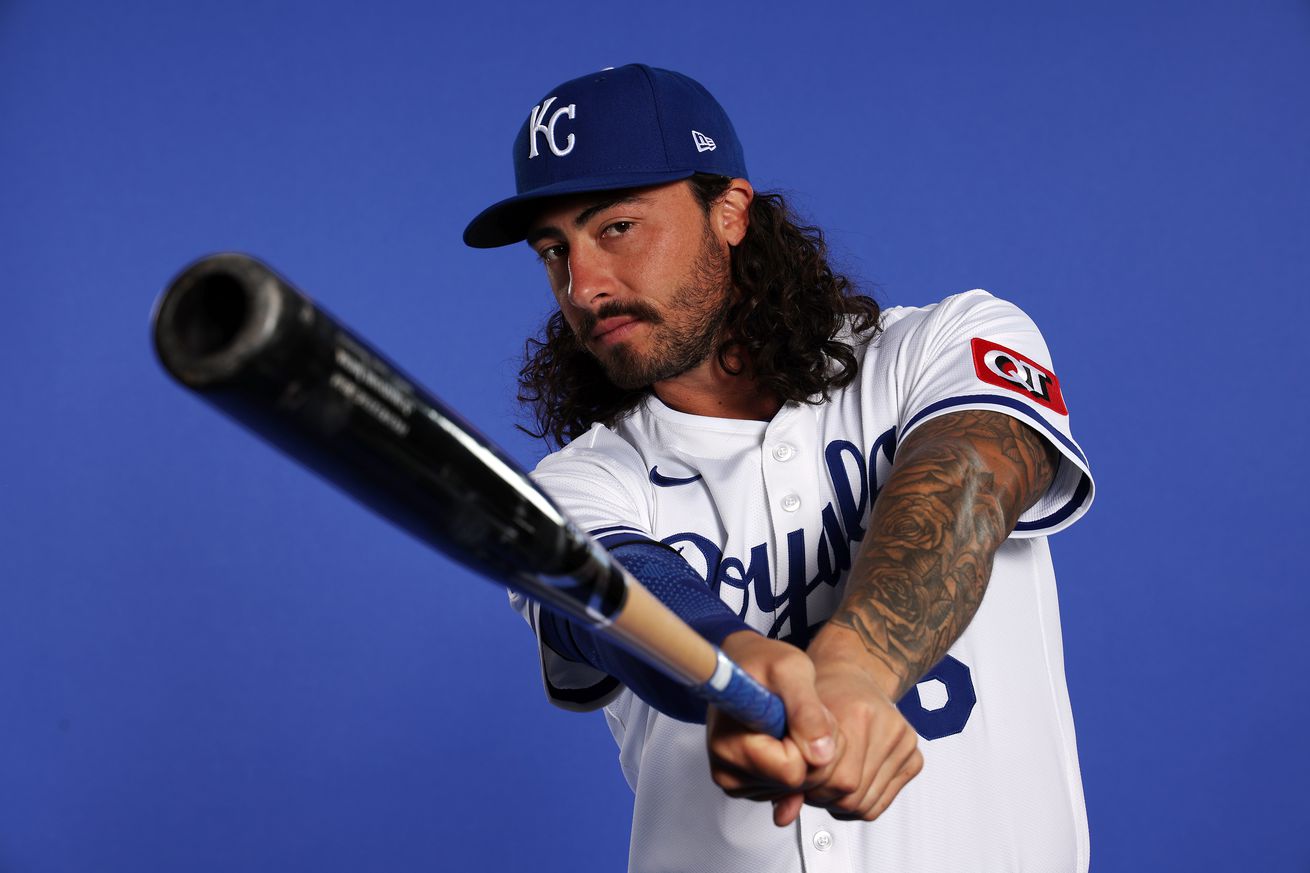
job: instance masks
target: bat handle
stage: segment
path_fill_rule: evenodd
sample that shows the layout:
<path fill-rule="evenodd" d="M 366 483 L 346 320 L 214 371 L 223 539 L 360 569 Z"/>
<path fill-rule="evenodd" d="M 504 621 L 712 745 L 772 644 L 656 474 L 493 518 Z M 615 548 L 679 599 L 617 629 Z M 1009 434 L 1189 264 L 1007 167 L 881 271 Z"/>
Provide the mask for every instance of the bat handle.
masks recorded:
<path fill-rule="evenodd" d="M 582 619 L 674 679 L 683 683 L 700 698 L 718 707 L 744 725 L 779 739 L 786 735 L 785 711 L 781 700 L 733 661 L 723 652 L 689 627 L 606 552 L 596 546 L 592 549 L 596 565 L 620 573 L 623 602 L 611 621 L 598 611 Z M 576 602 L 567 613 L 577 614 Z"/>
<path fill-rule="evenodd" d="M 753 729 L 780 739 L 786 735 L 786 717 L 782 700 L 748 674 L 720 650 L 716 650 L 717 664 L 714 675 L 697 690 L 706 701 L 722 709 L 738 721 Z"/>

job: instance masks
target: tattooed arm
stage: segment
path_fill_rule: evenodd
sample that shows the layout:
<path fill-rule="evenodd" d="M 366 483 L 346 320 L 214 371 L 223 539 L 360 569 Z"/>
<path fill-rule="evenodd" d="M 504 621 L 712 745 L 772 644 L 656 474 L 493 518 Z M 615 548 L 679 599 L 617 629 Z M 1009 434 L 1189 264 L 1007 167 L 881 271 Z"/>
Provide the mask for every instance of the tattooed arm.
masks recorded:
<path fill-rule="evenodd" d="M 716 723 L 711 725 L 710 752 L 715 782 L 736 795 L 774 799 L 776 823 L 794 821 L 802 801 L 827 808 L 837 818 L 873 820 L 923 767 L 915 734 L 894 703 L 939 661 L 971 621 L 985 590 L 996 550 L 1012 531 L 1021 513 L 1035 502 L 1052 482 L 1058 456 L 1052 445 L 1011 416 L 985 411 L 963 411 L 940 416 L 917 428 L 898 449 L 892 471 L 872 510 L 869 532 L 847 578 L 842 603 L 808 649 L 815 671 L 815 688 L 836 722 L 836 748 L 829 765 L 809 769 L 802 781 L 786 783 L 764 764 L 761 752 Z"/>
<path fill-rule="evenodd" d="M 1013 530 L 1021 514 L 1050 487 L 1059 458 L 1053 446 L 1017 419 L 990 411 L 967 411 L 945 415 L 924 424 L 909 437 L 898 453 L 888 482 L 873 508 L 869 537 L 849 575 L 842 602 L 811 650 L 812 658 L 831 657 L 833 646 L 863 657 L 888 696 L 896 701 L 940 660 L 972 619 L 986 588 L 995 551 Z"/>

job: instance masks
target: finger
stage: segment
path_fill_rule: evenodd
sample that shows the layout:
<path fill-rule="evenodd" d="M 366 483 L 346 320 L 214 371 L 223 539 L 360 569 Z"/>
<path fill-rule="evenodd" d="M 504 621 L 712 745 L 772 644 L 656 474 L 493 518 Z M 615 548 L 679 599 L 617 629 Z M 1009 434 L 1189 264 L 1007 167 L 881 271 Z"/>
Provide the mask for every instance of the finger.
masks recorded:
<path fill-rule="evenodd" d="M 792 795 L 800 796 L 795 787 L 772 782 L 761 781 L 757 774 L 724 768 L 712 770 L 712 778 L 715 783 L 729 797 L 760 802 L 766 801 L 777 802 Z"/>
<path fill-rule="evenodd" d="M 870 792 L 879 799 L 872 805 L 884 809 L 889 805 L 901 788 L 922 768 L 922 756 L 918 749 L 918 735 L 907 725 L 897 744 L 874 779 Z M 919 762 L 917 768 L 912 768 L 913 761 L 917 758 Z"/>
<path fill-rule="evenodd" d="M 807 765 L 813 767 L 825 766 L 836 757 L 836 720 L 820 698 L 816 689 L 814 665 L 802 651 L 793 646 L 765 638 L 753 632 L 741 631 L 728 636 L 722 643 L 723 650 L 776 694 L 784 702 L 788 735 L 801 751 Z"/>
<path fill-rule="evenodd" d="M 831 770 L 828 778 L 807 791 L 805 797 L 807 803 L 827 809 L 835 815 L 848 812 L 855 806 L 859 798 L 865 797 L 872 787 L 873 775 L 881 762 L 874 750 L 866 748 L 863 758 L 842 757 Z"/>
<path fill-rule="evenodd" d="M 882 763 L 866 790 L 845 799 L 829 812 L 835 817 L 844 820 L 873 820 L 888 808 L 900 791 L 922 768 L 922 756 L 917 747 L 917 736 L 911 730 L 897 745 L 892 753 Z"/>
<path fill-rule="evenodd" d="M 788 736 L 796 743 L 808 765 L 817 768 L 826 766 L 836 758 L 837 728 L 836 719 L 819 697 L 814 685 L 814 678 L 811 670 L 784 673 L 773 677 L 775 690 L 785 703 L 788 726 Z"/>
<path fill-rule="evenodd" d="M 734 784 L 726 784 L 718 779 L 714 780 L 723 791 L 724 794 L 735 799 L 744 799 L 754 801 L 776 801 L 791 794 L 795 793 L 794 789 L 779 785 L 762 785 L 738 779 Z"/>
<path fill-rule="evenodd" d="M 816 766 L 807 761 L 807 768 L 802 782 L 799 786 L 801 792 L 806 795 L 805 802 L 810 802 L 808 792 L 815 790 L 823 790 L 824 786 L 834 783 L 840 785 L 844 780 L 835 773 L 846 761 L 847 751 L 851 746 L 841 729 L 837 728 L 833 734 L 835 741 L 831 759 L 826 765 Z"/>
<path fill-rule="evenodd" d="M 793 793 L 773 801 L 773 819 L 776 826 L 781 827 L 786 827 L 796 820 L 804 801 L 803 794 Z"/>
<path fill-rule="evenodd" d="M 740 772 L 730 768 L 712 765 L 711 770 L 711 776 L 714 783 L 727 794 L 733 796 L 749 787 L 751 783 Z"/>
<path fill-rule="evenodd" d="M 867 743 L 862 761 L 845 761 L 826 786 L 828 794 L 823 804 L 836 817 L 847 820 L 864 818 L 867 813 L 883 795 L 892 779 L 905 765 L 910 755 L 917 750 L 917 736 L 904 720 L 899 719 L 889 725 L 884 723 L 884 730 L 891 729 L 880 741 Z"/>
<path fill-rule="evenodd" d="M 905 767 L 891 780 L 881 796 L 864 817 L 865 820 L 872 821 L 884 813 L 905 785 L 920 773 L 923 765 L 922 754 L 916 749 L 915 753 Z"/>
<path fill-rule="evenodd" d="M 760 789 L 779 791 L 795 791 L 803 785 L 807 769 L 805 761 L 796 744 L 789 739 L 778 741 L 761 734 L 747 733 L 711 739 L 710 756 L 711 771 L 716 783 L 725 790 Z"/>

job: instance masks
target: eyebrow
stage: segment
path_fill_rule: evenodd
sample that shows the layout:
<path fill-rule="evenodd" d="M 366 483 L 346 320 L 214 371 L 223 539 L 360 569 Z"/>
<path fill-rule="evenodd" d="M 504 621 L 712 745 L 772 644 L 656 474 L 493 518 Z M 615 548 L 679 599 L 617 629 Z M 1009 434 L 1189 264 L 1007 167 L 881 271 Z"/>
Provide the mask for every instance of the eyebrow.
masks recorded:
<path fill-rule="evenodd" d="M 605 199 L 597 202 L 580 212 L 573 220 L 574 228 L 580 228 L 584 226 L 597 214 L 613 207 L 633 203 L 647 202 L 649 198 L 641 194 L 629 192 Z M 529 245 L 533 245 L 542 238 L 549 236 L 563 237 L 562 232 L 554 224 L 535 229 L 526 235 L 525 240 Z"/>

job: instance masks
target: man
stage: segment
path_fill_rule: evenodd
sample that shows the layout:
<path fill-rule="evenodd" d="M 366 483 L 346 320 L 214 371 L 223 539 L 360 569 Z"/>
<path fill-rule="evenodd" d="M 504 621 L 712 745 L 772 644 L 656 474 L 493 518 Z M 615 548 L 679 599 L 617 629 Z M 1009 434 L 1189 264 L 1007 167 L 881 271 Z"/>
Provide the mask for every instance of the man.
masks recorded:
<path fill-rule="evenodd" d="M 735 132 L 719 104 L 697 82 L 675 73 L 632 64 L 563 83 L 533 107 L 514 144 L 518 193 L 479 214 L 464 233 L 468 244 L 484 248 L 526 240 L 541 258 L 558 307 L 521 371 L 521 398 L 533 406 L 540 434 L 568 444 L 542 461 L 534 476 L 575 518 L 680 614 L 785 700 L 790 734 L 782 740 L 750 733 L 580 629 L 517 600 L 540 637 L 543 674 L 551 700 L 570 709 L 604 706 L 635 801 L 631 857 L 632 870 L 798 871 L 1083 870 L 1089 863 L 1085 814 L 1063 667 L 1054 583 L 1045 537 L 1080 517 L 1093 497 L 1085 457 L 1069 435 L 1067 410 L 1042 337 L 1023 312 L 978 290 L 929 307 L 884 311 L 829 268 L 821 233 L 796 223 L 780 196 L 753 191 Z"/>

